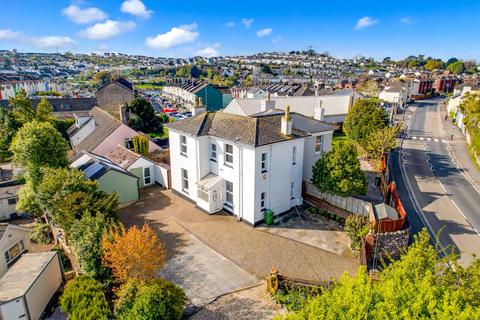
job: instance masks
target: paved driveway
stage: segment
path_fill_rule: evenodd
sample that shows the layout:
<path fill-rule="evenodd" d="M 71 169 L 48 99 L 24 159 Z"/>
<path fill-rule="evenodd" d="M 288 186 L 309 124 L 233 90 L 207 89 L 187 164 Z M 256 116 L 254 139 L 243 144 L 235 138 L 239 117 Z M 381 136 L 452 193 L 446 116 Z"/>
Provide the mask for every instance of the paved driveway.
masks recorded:
<path fill-rule="evenodd" d="M 142 190 L 142 200 L 131 206 L 121 210 L 121 220 L 127 225 L 149 223 L 160 229 L 160 236 L 166 242 L 168 258 L 174 257 L 176 253 L 180 253 L 187 240 L 184 232 L 178 230 L 179 225 L 209 247 L 247 272 L 261 279 L 265 279 L 273 267 L 277 268 L 281 273 L 293 278 L 315 281 L 329 281 L 333 278 L 339 278 L 344 272 L 355 273 L 359 261 L 353 258 L 342 256 L 296 241 L 255 229 L 242 223 L 237 222 L 229 215 L 209 215 L 200 210 L 193 204 L 175 194 L 169 190 L 165 191 L 157 187 L 153 187 Z M 177 230 L 171 228 L 177 223 Z"/>

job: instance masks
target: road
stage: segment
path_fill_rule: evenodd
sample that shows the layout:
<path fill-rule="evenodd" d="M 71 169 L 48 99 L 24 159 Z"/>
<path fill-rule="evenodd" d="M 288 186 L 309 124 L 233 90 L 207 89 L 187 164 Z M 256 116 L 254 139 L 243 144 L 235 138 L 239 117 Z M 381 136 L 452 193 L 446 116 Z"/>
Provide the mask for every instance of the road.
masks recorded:
<path fill-rule="evenodd" d="M 423 226 L 427 227 L 434 238 L 438 235 L 438 243 L 446 252 L 453 247 L 460 256 L 460 263 L 467 266 L 473 259 L 472 253 L 480 256 L 480 205 L 480 193 L 463 172 L 461 168 L 457 167 L 452 159 L 450 133 L 444 126 L 444 121 L 440 115 L 439 99 L 422 100 L 411 107 L 406 117 L 407 135 L 398 151 L 393 155 L 394 175 L 401 197 L 404 201 L 413 232 L 417 233 Z"/>

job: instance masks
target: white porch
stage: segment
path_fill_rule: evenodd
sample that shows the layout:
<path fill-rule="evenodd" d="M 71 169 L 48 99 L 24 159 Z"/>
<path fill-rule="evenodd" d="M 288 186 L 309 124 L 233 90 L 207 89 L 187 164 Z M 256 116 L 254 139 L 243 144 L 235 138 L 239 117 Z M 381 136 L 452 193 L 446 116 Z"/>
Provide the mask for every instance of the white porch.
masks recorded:
<path fill-rule="evenodd" d="M 197 184 L 197 205 L 206 211 L 210 214 L 223 210 L 224 200 L 224 191 L 225 181 L 223 178 L 212 173 L 210 173 L 200 180 Z"/>

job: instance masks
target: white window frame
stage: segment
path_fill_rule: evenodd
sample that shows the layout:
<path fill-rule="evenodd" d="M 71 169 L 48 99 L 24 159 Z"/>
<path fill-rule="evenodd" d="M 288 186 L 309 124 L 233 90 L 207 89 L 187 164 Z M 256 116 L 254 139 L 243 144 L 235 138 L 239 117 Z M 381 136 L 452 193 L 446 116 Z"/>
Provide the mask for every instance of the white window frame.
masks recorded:
<path fill-rule="evenodd" d="M 233 146 L 234 145 L 225 143 L 224 147 L 225 149 L 224 160 L 224 164 L 228 166 L 233 166 L 233 158 L 234 160 L 233 153 Z M 229 146 L 231 148 L 231 152 L 228 151 Z M 230 162 L 229 160 L 230 157 Z"/>
<path fill-rule="evenodd" d="M 25 247 L 23 239 L 13 245 L 7 250 L 4 253 L 5 258 L 8 266 L 8 264 L 9 264 L 23 253 L 25 252 Z M 13 256 L 10 255 L 10 251 L 17 246 L 19 247 L 19 252 L 17 255 Z"/>
<path fill-rule="evenodd" d="M 10 206 L 16 205 L 18 201 L 18 197 L 11 197 L 13 198 L 8 198 L 7 200 L 7 204 Z M 14 203 L 11 203 L 12 202 Z"/>
<path fill-rule="evenodd" d="M 143 170 L 144 185 L 150 185 L 152 183 L 151 172 L 152 171 L 150 167 L 144 167 Z M 148 171 L 148 176 L 147 173 L 147 169 Z M 147 181 L 148 179 L 148 183 Z"/>
<path fill-rule="evenodd" d="M 217 145 L 213 143 L 211 145 L 211 160 L 215 162 L 217 162 Z"/>
<path fill-rule="evenodd" d="M 180 154 L 183 156 L 187 157 L 188 148 L 187 147 L 187 139 L 185 135 L 180 135 Z"/>
<path fill-rule="evenodd" d="M 315 153 L 319 154 L 320 153 L 322 152 L 323 146 L 323 136 L 320 135 L 315 137 Z"/>
<path fill-rule="evenodd" d="M 233 210 L 234 206 L 234 188 L 233 183 L 227 180 L 225 180 L 225 206 Z M 231 203 L 229 200 L 228 202 L 229 195 L 231 198 Z M 228 187 L 230 185 L 231 185 L 231 189 L 230 191 Z"/>
<path fill-rule="evenodd" d="M 261 154 L 261 172 L 264 173 L 268 172 L 267 168 L 268 162 L 268 154 L 266 152 Z"/>
<path fill-rule="evenodd" d="M 182 168 L 181 171 L 182 187 L 182 191 L 188 194 L 189 190 L 189 181 L 188 172 L 187 170 Z"/>
<path fill-rule="evenodd" d="M 266 208 L 266 192 L 261 192 L 260 197 L 260 207 L 261 211 L 264 211 Z"/>

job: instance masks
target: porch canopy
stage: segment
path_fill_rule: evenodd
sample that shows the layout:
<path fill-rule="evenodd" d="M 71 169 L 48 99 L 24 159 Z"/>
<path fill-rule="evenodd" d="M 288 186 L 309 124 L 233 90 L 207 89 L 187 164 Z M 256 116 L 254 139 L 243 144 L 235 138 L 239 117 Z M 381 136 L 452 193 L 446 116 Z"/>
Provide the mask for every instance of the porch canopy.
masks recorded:
<path fill-rule="evenodd" d="M 200 180 L 197 184 L 198 187 L 204 190 L 210 190 L 220 184 L 223 180 L 223 178 L 219 176 L 212 173 L 209 173 L 209 174 Z"/>

